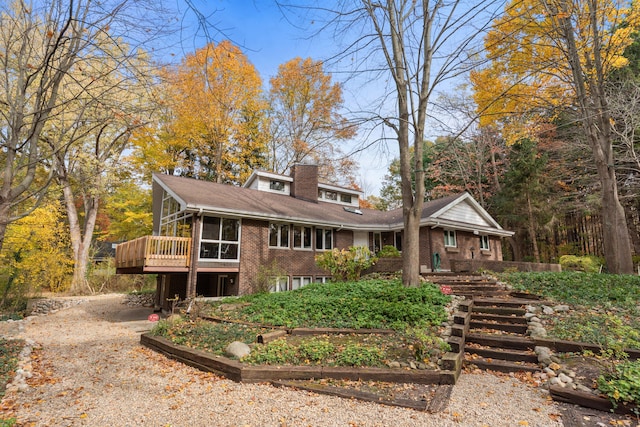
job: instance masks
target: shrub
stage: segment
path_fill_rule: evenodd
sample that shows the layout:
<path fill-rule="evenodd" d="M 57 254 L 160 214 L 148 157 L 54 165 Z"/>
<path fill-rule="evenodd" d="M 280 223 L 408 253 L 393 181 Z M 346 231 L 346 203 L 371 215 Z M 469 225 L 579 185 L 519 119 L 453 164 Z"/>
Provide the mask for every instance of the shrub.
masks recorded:
<path fill-rule="evenodd" d="M 285 277 L 287 273 L 278 263 L 275 259 L 269 264 L 259 266 L 256 278 L 253 280 L 252 287 L 254 293 L 268 293 L 274 279 Z"/>
<path fill-rule="evenodd" d="M 326 251 L 321 254 L 316 256 L 315 260 L 317 265 L 331 273 L 335 281 L 354 281 L 359 279 L 362 271 L 370 267 L 375 264 L 376 259 L 367 247 L 361 246 L 351 246 L 348 250 L 335 248 L 330 251 Z"/>
<path fill-rule="evenodd" d="M 559 262 L 561 265 L 563 270 L 568 271 L 579 271 L 591 273 L 598 273 L 602 264 L 603 264 L 602 260 L 597 257 L 591 256 L 583 256 L 581 257 L 573 255 L 564 255 L 560 257 Z"/>
<path fill-rule="evenodd" d="M 401 256 L 401 254 L 399 250 L 395 247 L 391 245 L 386 245 L 382 247 L 382 249 L 378 252 L 377 256 L 380 258 L 396 258 Z"/>

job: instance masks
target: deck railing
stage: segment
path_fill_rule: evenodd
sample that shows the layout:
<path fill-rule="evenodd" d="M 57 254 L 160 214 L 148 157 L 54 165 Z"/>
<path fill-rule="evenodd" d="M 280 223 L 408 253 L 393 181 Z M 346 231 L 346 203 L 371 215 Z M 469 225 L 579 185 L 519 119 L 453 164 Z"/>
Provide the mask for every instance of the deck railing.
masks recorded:
<path fill-rule="evenodd" d="M 118 244 L 116 248 L 116 268 L 149 267 L 188 267 L 190 262 L 191 248 L 191 238 L 163 236 L 145 236 L 124 243 Z"/>

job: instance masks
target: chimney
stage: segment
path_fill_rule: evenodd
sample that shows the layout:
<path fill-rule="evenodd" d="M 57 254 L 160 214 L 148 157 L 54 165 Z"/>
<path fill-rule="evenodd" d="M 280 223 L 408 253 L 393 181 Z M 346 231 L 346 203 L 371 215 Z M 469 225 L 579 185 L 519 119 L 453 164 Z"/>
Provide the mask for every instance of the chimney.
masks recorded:
<path fill-rule="evenodd" d="M 296 164 L 291 167 L 290 175 L 292 179 L 290 194 L 296 198 L 317 203 L 318 201 L 318 166 L 314 164 Z"/>

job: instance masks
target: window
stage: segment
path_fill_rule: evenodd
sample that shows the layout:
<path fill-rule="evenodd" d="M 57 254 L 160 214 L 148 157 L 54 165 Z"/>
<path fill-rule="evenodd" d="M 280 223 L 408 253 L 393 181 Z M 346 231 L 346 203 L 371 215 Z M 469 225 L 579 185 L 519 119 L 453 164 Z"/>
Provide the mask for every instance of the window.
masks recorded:
<path fill-rule="evenodd" d="M 332 230 L 328 229 L 316 228 L 316 250 L 329 250 L 333 248 Z"/>
<path fill-rule="evenodd" d="M 270 189 L 275 191 L 279 191 L 283 192 L 285 189 L 285 185 L 283 181 L 275 180 L 271 180 L 270 183 Z"/>
<path fill-rule="evenodd" d="M 271 278 L 270 283 L 269 292 L 283 292 L 288 290 L 288 285 L 289 279 L 286 275 L 281 277 L 275 277 Z"/>
<path fill-rule="evenodd" d="M 239 252 L 240 221 L 236 219 L 209 217 L 204 216 L 203 220 L 201 237 L 200 258 L 208 259 L 231 260 L 238 260 Z"/>
<path fill-rule="evenodd" d="M 269 247 L 285 248 L 289 248 L 289 224 L 277 224 L 273 223 L 269 225 Z"/>
<path fill-rule="evenodd" d="M 332 191 L 325 191 L 324 196 L 325 199 L 329 200 L 333 200 L 337 201 L 338 199 L 338 195 L 336 192 Z"/>
<path fill-rule="evenodd" d="M 381 250 L 382 246 L 382 242 L 381 233 L 373 233 L 373 246 L 372 251 L 375 255 L 376 254 Z"/>
<path fill-rule="evenodd" d="M 293 247 L 296 249 L 312 249 L 312 231 L 311 227 L 298 226 L 294 225 L 293 228 Z"/>
<path fill-rule="evenodd" d="M 291 290 L 295 290 L 304 287 L 304 286 L 309 284 L 313 281 L 311 277 L 303 276 L 305 277 L 293 277 L 292 280 Z"/>
<path fill-rule="evenodd" d="M 314 283 L 329 283 L 331 279 L 331 277 L 325 276 L 316 276 L 314 280 Z"/>
<path fill-rule="evenodd" d="M 457 247 L 456 236 L 456 234 L 454 230 L 444 230 L 444 243 L 445 247 Z"/>
<path fill-rule="evenodd" d="M 352 196 L 347 194 L 341 194 L 340 197 L 341 202 L 347 203 L 351 203 L 352 201 Z"/>
<path fill-rule="evenodd" d="M 395 242 L 395 246 L 397 250 L 401 252 L 402 250 L 402 233 L 400 232 L 395 232 L 394 238 Z"/>
<path fill-rule="evenodd" d="M 481 235 L 480 238 L 480 250 L 486 250 L 486 251 L 490 250 L 490 243 L 489 245 L 490 240 L 488 235 Z"/>

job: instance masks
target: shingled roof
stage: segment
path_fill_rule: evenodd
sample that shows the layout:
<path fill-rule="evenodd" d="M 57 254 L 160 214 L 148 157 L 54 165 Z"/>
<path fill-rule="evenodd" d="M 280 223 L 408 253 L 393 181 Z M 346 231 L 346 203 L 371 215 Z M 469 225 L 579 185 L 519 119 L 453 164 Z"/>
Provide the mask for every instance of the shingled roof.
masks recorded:
<path fill-rule="evenodd" d="M 214 215 L 230 215 L 272 221 L 288 221 L 297 223 L 357 230 L 397 230 L 403 227 L 402 209 L 387 211 L 348 208 L 343 205 L 321 201 L 313 202 L 302 200 L 286 195 L 183 177 L 159 174 L 153 176 L 154 185 L 159 185 L 181 204 L 181 210 L 206 213 Z M 423 222 L 460 199 L 470 197 L 466 192 L 424 203 L 422 216 Z M 499 230 L 499 225 L 494 222 Z"/>

